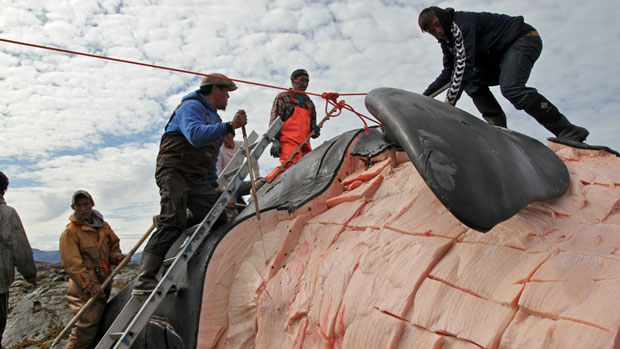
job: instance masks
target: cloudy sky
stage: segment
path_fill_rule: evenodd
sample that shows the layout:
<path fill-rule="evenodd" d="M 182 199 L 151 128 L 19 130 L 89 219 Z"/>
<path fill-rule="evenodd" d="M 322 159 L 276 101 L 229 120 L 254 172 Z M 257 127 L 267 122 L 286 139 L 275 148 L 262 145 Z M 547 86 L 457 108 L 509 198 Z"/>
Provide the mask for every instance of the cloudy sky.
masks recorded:
<path fill-rule="evenodd" d="M 432 5 L 475 11 L 485 11 L 521 15 L 540 32 L 545 46 L 528 83 L 541 91 L 573 122 L 591 130 L 588 142 L 620 150 L 620 78 L 617 54 L 620 50 L 620 7 L 604 0 L 557 0 L 457 0 L 432 2 L 417 0 L 350 1 L 306 0 L 231 0 L 227 1 L 141 0 L 66 1 L 0 0 L 0 38 L 204 73 L 220 72 L 237 79 L 290 88 L 289 72 L 302 67 L 310 71 L 310 92 L 364 93 L 378 87 L 395 87 L 421 93 L 441 70 L 441 50 L 434 39 L 417 28 L 418 11 Z M 150 225 L 152 215 L 159 213 L 159 194 L 153 177 L 159 138 L 170 114 L 183 95 L 197 88 L 201 76 L 120 63 L 0 42 L 0 168 L 12 181 L 4 199 L 19 212 L 33 248 L 57 250 L 59 236 L 69 219 L 71 193 L 80 188 L 90 191 L 97 206 L 122 240 L 123 251 L 128 251 Z M 240 88 L 231 94 L 227 110 L 220 115 L 228 121 L 238 108 L 247 110 L 250 130 L 265 133 L 272 101 L 278 90 L 240 83 Z M 516 110 L 494 90 L 507 113 L 509 127 L 543 141 L 552 135 L 523 112 Z M 357 116 L 347 112 L 328 122 L 314 146 L 345 131 L 363 127 Z M 345 101 L 361 113 L 370 115 L 364 107 L 364 96 L 348 96 Z M 265 174 L 277 164 L 266 151 L 260 162 L 261 172 Z M 456 106 L 478 116 L 469 98 L 464 95 Z M 326 106 L 321 98 L 312 97 L 319 111 Z"/>

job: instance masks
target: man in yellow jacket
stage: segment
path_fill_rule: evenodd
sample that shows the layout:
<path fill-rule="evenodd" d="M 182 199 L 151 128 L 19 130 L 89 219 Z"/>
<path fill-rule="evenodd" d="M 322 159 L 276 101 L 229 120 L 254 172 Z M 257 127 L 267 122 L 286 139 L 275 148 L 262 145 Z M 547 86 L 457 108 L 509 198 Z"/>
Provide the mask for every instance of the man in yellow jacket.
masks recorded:
<path fill-rule="evenodd" d="M 69 218 L 70 222 L 66 227 L 60 238 L 60 246 L 61 264 L 70 277 L 67 297 L 70 308 L 75 315 L 91 297 L 97 299 L 88 309 L 74 326 L 70 334 L 66 348 L 90 348 L 94 346 L 93 341 L 97 333 L 101 318 L 110 292 L 110 288 L 103 290 L 101 285 L 111 273 L 111 265 L 118 265 L 125 257 L 121 252 L 119 245 L 120 240 L 112 230 L 99 211 L 93 210 L 94 202 L 91 195 L 83 190 L 78 190 L 73 194 L 71 208 L 75 211 Z"/>

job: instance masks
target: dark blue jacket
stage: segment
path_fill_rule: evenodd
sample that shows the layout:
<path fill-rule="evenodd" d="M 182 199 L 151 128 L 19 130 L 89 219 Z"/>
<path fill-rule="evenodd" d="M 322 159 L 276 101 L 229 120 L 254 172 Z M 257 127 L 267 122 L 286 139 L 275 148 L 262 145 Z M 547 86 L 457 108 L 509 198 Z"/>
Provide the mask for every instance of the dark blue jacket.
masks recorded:
<path fill-rule="evenodd" d="M 529 25 L 525 24 L 522 16 L 515 17 L 502 14 L 483 12 L 466 12 L 454 11 L 451 30 L 446 32 L 449 38 L 449 42 L 439 40 L 443 53 L 443 70 L 433 83 L 424 91 L 424 95 L 429 95 L 437 90 L 447 83 L 451 82 L 445 99 L 454 105 L 460 97 L 465 85 L 472 75 L 474 67 L 481 67 L 496 64 L 507 49 L 515 40 L 528 31 L 532 29 Z"/>

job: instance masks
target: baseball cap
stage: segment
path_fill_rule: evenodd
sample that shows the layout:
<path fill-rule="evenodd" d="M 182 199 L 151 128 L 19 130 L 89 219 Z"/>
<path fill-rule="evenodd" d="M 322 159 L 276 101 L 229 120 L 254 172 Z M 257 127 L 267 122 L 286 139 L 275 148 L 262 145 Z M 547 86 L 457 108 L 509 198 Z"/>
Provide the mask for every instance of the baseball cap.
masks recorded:
<path fill-rule="evenodd" d="M 72 194 L 72 205 L 76 204 L 76 202 L 80 196 L 83 196 L 87 198 L 94 204 L 94 199 L 93 201 L 92 197 L 87 191 L 83 190 L 78 190 Z"/>
<path fill-rule="evenodd" d="M 298 76 L 303 75 L 309 76 L 309 75 L 305 69 L 296 69 L 296 70 L 292 72 L 291 77 L 290 76 L 291 80 L 292 80 L 296 79 Z"/>
<path fill-rule="evenodd" d="M 237 89 L 236 84 L 232 81 L 227 79 L 229 78 L 224 75 L 219 73 L 212 73 L 207 76 L 203 78 L 200 84 L 200 87 L 212 85 L 222 86 L 223 87 L 227 87 L 229 91 L 233 91 Z M 222 79 L 216 77 L 221 77 L 225 79 Z"/>

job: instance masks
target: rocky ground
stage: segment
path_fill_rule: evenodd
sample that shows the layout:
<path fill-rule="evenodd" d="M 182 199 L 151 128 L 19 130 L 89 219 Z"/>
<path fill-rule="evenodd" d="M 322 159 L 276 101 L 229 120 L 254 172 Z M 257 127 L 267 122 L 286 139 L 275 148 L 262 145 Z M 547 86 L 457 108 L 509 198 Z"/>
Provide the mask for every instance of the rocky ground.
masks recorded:
<path fill-rule="evenodd" d="M 15 281 L 10 288 L 9 303 L 9 314 L 2 341 L 2 348 L 9 349 L 36 348 L 49 348 L 56 337 L 73 317 L 73 313 L 69 310 L 65 296 L 67 290 L 68 276 L 60 264 L 37 263 L 38 271 L 38 283 L 36 288 L 27 288 L 28 284 L 17 272 Z M 132 262 L 125 266 L 115 278 L 112 289 L 111 298 L 115 296 L 118 292 L 136 276 L 138 263 Z M 66 337 L 56 348 L 62 348 L 66 342 Z"/>

